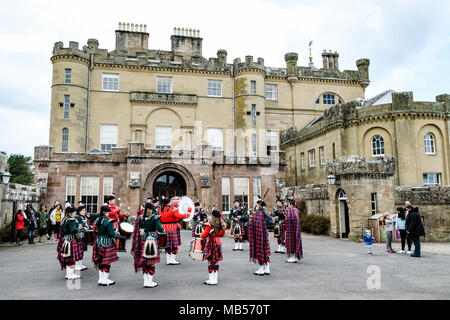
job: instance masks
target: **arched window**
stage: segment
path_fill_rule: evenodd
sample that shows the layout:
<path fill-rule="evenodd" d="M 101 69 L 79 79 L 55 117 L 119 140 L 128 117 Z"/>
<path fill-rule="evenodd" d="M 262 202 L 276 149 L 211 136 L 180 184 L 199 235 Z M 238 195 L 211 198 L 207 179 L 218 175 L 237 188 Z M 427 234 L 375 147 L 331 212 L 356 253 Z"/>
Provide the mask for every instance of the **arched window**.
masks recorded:
<path fill-rule="evenodd" d="M 67 152 L 68 150 L 68 144 L 69 132 L 68 128 L 63 128 L 62 133 L 62 152 Z"/>
<path fill-rule="evenodd" d="M 347 200 L 347 196 L 345 191 L 343 190 L 341 190 L 339 194 L 339 200 Z"/>
<path fill-rule="evenodd" d="M 425 153 L 428 154 L 435 154 L 435 138 L 433 134 L 429 132 L 427 133 L 426 133 L 424 137 Z"/>
<path fill-rule="evenodd" d="M 375 156 L 385 155 L 384 141 L 383 137 L 377 135 L 372 138 L 372 155 Z"/>
<path fill-rule="evenodd" d="M 323 104 L 328 105 L 334 105 L 337 103 L 341 104 L 343 103 L 341 98 L 335 94 L 333 93 L 323 93 L 322 95 L 317 98 L 315 103 L 318 104 L 322 103 L 320 102 L 321 98 L 322 98 L 322 102 Z"/>

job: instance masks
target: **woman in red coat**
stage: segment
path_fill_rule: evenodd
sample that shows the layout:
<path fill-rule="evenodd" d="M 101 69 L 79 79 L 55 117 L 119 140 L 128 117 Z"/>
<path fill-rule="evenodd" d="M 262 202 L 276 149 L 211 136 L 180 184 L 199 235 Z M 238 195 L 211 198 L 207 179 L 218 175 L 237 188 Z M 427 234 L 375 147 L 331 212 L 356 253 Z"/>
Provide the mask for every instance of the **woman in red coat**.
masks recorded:
<path fill-rule="evenodd" d="M 16 244 L 17 246 L 22 245 L 21 239 L 22 233 L 23 228 L 24 230 L 24 216 L 22 212 L 22 210 L 18 210 L 16 214 L 16 221 L 15 225 L 16 235 Z"/>
<path fill-rule="evenodd" d="M 203 238 L 207 238 L 205 246 L 203 250 L 203 260 L 208 260 L 208 265 L 209 279 L 204 282 L 205 284 L 210 285 L 216 285 L 218 282 L 218 275 L 219 267 L 218 262 L 223 260 L 222 249 L 222 244 L 220 238 L 224 236 L 225 234 L 226 225 L 224 221 L 220 212 L 216 210 L 213 210 L 212 215 L 211 222 L 206 224 L 204 231 L 200 237 Z"/>

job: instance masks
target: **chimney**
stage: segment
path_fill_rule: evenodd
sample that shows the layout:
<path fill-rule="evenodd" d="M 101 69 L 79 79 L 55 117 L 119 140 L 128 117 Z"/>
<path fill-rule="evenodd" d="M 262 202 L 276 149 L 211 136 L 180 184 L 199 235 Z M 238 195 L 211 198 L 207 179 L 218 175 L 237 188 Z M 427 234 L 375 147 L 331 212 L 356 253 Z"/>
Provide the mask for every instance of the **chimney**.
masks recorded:
<path fill-rule="evenodd" d="M 323 64 L 323 69 L 327 69 L 329 68 L 328 59 L 328 55 L 325 49 L 322 54 Z"/>
<path fill-rule="evenodd" d="M 217 52 L 218 61 L 219 65 L 224 65 L 226 64 L 227 56 L 227 51 L 223 49 L 219 49 Z"/>
<path fill-rule="evenodd" d="M 116 35 L 116 51 L 137 50 L 148 50 L 148 43 L 149 33 L 147 33 L 147 28 L 146 24 L 127 23 L 123 22 L 118 22 L 118 29 L 115 31 Z"/>
<path fill-rule="evenodd" d="M 190 59 L 194 56 L 202 56 L 202 40 L 203 40 L 200 36 L 200 30 L 196 29 L 186 28 L 181 28 L 175 27 L 173 31 L 173 35 L 171 37 L 171 51 L 175 54 L 182 55 L 184 59 Z"/>

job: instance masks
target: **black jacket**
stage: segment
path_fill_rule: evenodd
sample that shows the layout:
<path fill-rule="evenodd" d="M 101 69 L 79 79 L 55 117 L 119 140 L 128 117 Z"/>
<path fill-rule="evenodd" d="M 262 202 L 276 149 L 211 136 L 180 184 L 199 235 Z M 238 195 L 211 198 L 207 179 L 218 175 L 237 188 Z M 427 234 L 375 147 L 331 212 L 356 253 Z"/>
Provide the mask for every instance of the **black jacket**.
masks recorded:
<path fill-rule="evenodd" d="M 410 213 L 408 214 L 407 219 L 406 226 L 407 224 L 407 231 L 413 236 L 425 236 L 424 226 L 423 225 L 422 220 L 417 207 L 412 209 Z"/>

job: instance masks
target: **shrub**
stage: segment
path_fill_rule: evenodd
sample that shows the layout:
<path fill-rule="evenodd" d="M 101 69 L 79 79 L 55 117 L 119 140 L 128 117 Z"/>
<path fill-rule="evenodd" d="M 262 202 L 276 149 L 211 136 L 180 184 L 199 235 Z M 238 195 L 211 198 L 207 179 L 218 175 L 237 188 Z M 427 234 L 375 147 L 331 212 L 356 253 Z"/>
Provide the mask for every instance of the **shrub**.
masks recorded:
<path fill-rule="evenodd" d="M 314 234 L 318 235 L 323 234 L 328 234 L 328 233 L 330 226 L 330 221 L 328 217 L 326 217 L 319 215 L 312 214 L 308 215 L 301 215 L 300 218 L 300 222 L 302 231 L 305 232 Z"/>

